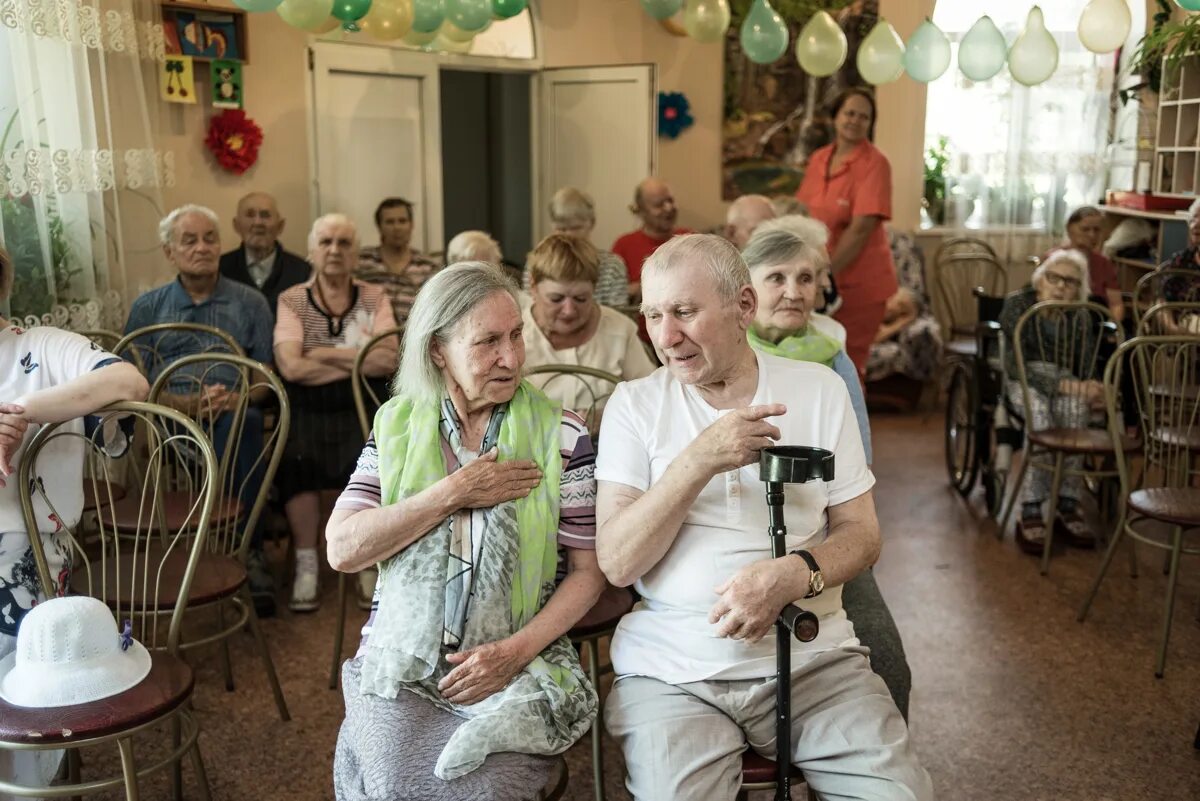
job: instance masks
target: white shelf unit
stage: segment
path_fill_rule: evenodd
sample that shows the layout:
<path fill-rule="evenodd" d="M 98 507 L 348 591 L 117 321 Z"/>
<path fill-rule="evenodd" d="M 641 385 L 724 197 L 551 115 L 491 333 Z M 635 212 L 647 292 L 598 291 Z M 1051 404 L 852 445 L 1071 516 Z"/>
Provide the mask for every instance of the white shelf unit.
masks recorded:
<path fill-rule="evenodd" d="M 1200 53 L 1164 59 L 1162 86 L 1159 100 L 1153 189 L 1155 194 L 1182 197 L 1194 197 L 1200 189 Z"/>

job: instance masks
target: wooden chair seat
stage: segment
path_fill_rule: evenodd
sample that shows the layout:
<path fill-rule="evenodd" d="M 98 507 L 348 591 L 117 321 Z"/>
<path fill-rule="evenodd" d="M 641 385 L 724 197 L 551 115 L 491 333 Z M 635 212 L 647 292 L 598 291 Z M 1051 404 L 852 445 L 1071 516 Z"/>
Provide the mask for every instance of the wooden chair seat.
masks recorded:
<path fill-rule="evenodd" d="M 1169 446 L 1183 448 L 1200 452 L 1200 427 L 1161 426 L 1153 429 L 1150 434 L 1150 438 Z"/>
<path fill-rule="evenodd" d="M 747 749 L 742 758 L 742 784 L 774 784 L 777 777 L 775 762 L 760 755 L 751 749 Z M 790 776 L 796 779 L 803 780 L 803 772 L 794 765 L 791 765 Z"/>
<path fill-rule="evenodd" d="M 118 558 L 109 557 L 103 563 L 103 601 L 112 608 L 128 608 L 131 603 L 141 604 L 142 578 L 148 568 L 150 572 L 144 592 L 155 594 L 154 582 L 158 582 L 157 597 L 159 610 L 167 611 L 175 608 L 188 559 L 188 547 L 181 542 L 165 559 L 162 548 L 157 545 L 136 554 L 124 553 Z M 190 590 L 188 604 L 192 606 L 210 603 L 234 595 L 247 580 L 245 568 L 238 560 L 227 555 L 207 552 L 200 557 Z M 85 576 L 76 573 L 72 586 L 77 592 L 101 597 L 99 567 L 98 563 L 94 568 L 92 591 L 88 591 Z M 138 574 L 137 587 L 131 587 L 135 561 Z M 137 590 L 139 598 L 129 598 L 131 590 Z"/>
<path fill-rule="evenodd" d="M 105 515 L 105 525 L 118 530 L 145 530 L 148 515 L 152 514 L 153 498 L 128 495 L 115 503 Z M 168 535 L 178 532 L 186 525 L 193 529 L 199 520 L 194 508 L 196 500 L 192 493 L 180 491 L 163 491 L 162 496 L 163 515 Z M 235 498 L 222 497 L 214 504 L 210 526 L 217 527 L 239 519 L 243 516 L 243 505 Z"/>
<path fill-rule="evenodd" d="M 84 499 L 83 512 L 89 512 L 94 511 L 103 506 L 109 505 L 110 496 L 113 503 L 119 502 L 127 496 L 127 491 L 124 486 L 117 484 L 105 485 L 102 481 L 93 486 L 92 480 L 84 479 Z M 99 489 L 99 498 L 97 498 L 97 489 Z"/>
<path fill-rule="evenodd" d="M 118 695 L 88 703 L 48 709 L 19 707 L 0 699 L 0 741 L 17 744 L 40 745 L 69 744 L 135 729 L 175 710 L 191 696 L 194 685 L 194 672 L 185 662 L 164 652 L 154 652 L 150 672 L 138 685 Z"/>
<path fill-rule="evenodd" d="M 569 631 L 568 636 L 572 639 L 584 639 L 613 629 L 622 617 L 630 611 L 635 600 L 632 592 L 627 588 L 614 587 L 610 585 L 604 591 L 589 612 Z"/>
<path fill-rule="evenodd" d="M 1148 387 L 1147 392 L 1152 395 L 1164 398 L 1172 398 L 1189 402 L 1195 402 L 1200 396 L 1200 386 L 1188 385 L 1179 386 L 1164 384 L 1153 384 Z"/>
<path fill-rule="evenodd" d="M 1065 452 L 1092 455 L 1114 453 L 1110 432 L 1101 429 L 1063 428 L 1049 428 L 1027 433 L 1031 442 L 1046 449 Z M 1138 440 L 1122 435 L 1121 446 L 1126 453 L 1135 452 L 1141 447 Z"/>
<path fill-rule="evenodd" d="M 1134 511 L 1147 517 L 1185 527 L 1200 526 L 1200 488 L 1171 488 L 1162 487 L 1135 490 L 1128 495 L 1128 505 Z"/>

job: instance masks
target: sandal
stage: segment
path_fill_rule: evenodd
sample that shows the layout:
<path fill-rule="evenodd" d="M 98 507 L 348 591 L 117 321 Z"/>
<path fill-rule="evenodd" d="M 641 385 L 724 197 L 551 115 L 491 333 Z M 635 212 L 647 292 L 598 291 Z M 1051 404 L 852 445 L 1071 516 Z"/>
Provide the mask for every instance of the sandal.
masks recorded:
<path fill-rule="evenodd" d="M 1078 511 L 1073 511 L 1069 513 L 1057 513 L 1055 521 L 1055 535 L 1072 547 L 1087 549 L 1094 549 L 1096 545 L 1096 536 Z"/>
<path fill-rule="evenodd" d="M 1046 528 L 1043 518 L 1039 515 L 1035 517 L 1024 517 L 1016 522 L 1015 539 L 1021 550 L 1028 554 L 1038 556 L 1042 554 L 1045 546 Z"/>

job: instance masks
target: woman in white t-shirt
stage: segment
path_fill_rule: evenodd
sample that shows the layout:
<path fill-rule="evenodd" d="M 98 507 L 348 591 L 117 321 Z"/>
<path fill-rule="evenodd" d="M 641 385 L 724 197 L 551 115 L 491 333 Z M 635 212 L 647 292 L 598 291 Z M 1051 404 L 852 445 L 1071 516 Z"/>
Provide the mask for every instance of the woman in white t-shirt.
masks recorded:
<path fill-rule="evenodd" d="M 624 381 L 649 376 L 656 368 L 637 335 L 637 327 L 627 316 L 595 301 L 599 259 L 596 249 L 584 239 L 556 232 L 542 240 L 528 256 L 532 304 L 523 312 L 527 367 L 546 365 L 577 365 L 603 370 Z M 553 374 L 534 374 L 527 379 L 566 409 L 577 411 L 592 405 L 593 399 L 605 396 L 612 390 L 597 379 L 551 380 Z"/>
<path fill-rule="evenodd" d="M 113 356 L 78 334 L 49 327 L 22 329 L 0 315 L 0 659 L 15 650 L 16 634 L 22 618 L 37 601 L 46 599 L 35 567 L 21 507 L 17 473 L 23 449 L 43 424 L 72 421 L 63 428 L 83 433 L 83 417 L 115 401 L 144 400 L 150 387 L 134 366 Z M 38 480 L 42 483 L 57 515 L 35 500 L 40 532 L 52 573 L 58 580 L 60 594 L 67 588 L 69 550 L 61 531 L 74 526 L 82 512 L 84 448 L 76 438 L 60 438 L 46 447 L 39 460 Z M 62 752 L 32 752 L 0 755 L 0 775 L 15 776 L 16 782 L 28 785 L 49 784 Z M 13 283 L 15 266 L 4 250 L 0 248 L 0 303 L 8 299 Z"/>

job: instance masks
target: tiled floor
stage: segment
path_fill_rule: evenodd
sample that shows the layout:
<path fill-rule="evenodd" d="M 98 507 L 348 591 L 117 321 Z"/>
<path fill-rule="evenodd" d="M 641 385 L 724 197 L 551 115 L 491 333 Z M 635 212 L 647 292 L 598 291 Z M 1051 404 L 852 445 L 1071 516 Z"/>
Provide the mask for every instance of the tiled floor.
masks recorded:
<path fill-rule="evenodd" d="M 1166 675 L 1155 680 L 1152 666 L 1162 612 L 1164 580 L 1159 556 L 1143 552 L 1141 578 L 1129 579 L 1124 558 L 1116 562 L 1087 623 L 1077 624 L 1074 613 L 1099 562 L 1098 552 L 1066 551 L 1054 558 L 1048 578 L 1039 577 L 1034 560 L 1018 552 L 1010 537 L 1001 543 L 981 521 L 981 500 L 965 504 L 947 488 L 941 461 L 941 417 L 934 415 L 881 417 L 874 420 L 878 508 L 887 544 L 876 573 L 903 635 L 913 672 L 912 734 L 942 801 L 1094 801 L 1142 799 L 1192 801 L 1200 797 L 1200 752 L 1191 747 L 1200 719 L 1200 563 L 1185 560 Z M 233 651 L 238 690 L 225 693 L 214 658 L 198 659 L 200 684 L 196 699 L 208 772 L 215 799 L 331 799 L 330 764 L 342 709 L 340 695 L 326 688 L 334 618 L 332 580 L 325 582 L 326 604 L 316 615 L 294 616 L 285 613 L 265 624 L 294 720 L 281 724 L 247 637 L 238 640 Z M 570 752 L 571 784 L 567 799 L 592 799 L 589 743 L 585 740 Z M 607 796 L 615 801 L 629 798 L 621 785 L 619 759 L 608 742 Z M 167 798 L 166 784 L 152 781 L 143 790 L 143 799 Z M 352 632 L 365 616 L 356 610 L 350 613 Z M 94 769 L 107 760 L 96 758 L 87 767 Z"/>

